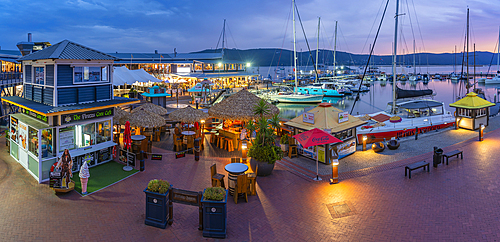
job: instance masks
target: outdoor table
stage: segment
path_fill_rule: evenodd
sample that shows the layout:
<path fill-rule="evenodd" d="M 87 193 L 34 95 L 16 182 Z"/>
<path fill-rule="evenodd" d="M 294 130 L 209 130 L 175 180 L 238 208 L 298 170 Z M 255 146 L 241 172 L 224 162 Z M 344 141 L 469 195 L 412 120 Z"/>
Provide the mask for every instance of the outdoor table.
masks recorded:
<path fill-rule="evenodd" d="M 188 136 L 191 136 L 196 134 L 196 132 L 192 131 L 184 131 L 180 133 L 184 135 L 183 140 L 183 144 L 187 145 L 188 141 Z"/>
<path fill-rule="evenodd" d="M 232 196 L 234 194 L 234 190 L 237 180 L 237 176 L 241 174 L 242 174 L 248 170 L 248 166 L 242 163 L 231 163 L 225 166 L 225 170 L 229 173 L 228 176 L 228 184 L 229 192 Z"/>

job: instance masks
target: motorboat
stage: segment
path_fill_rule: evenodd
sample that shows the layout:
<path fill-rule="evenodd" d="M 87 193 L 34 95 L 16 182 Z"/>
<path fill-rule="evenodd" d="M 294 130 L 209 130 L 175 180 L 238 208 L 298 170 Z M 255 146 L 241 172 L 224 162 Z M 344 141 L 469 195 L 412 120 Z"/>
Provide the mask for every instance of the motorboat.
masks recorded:
<path fill-rule="evenodd" d="M 280 92 L 276 94 L 271 94 L 267 95 L 267 98 L 273 102 L 284 103 L 321 103 L 323 99 L 324 95 L 315 95 L 296 93 L 282 92 Z"/>
<path fill-rule="evenodd" d="M 497 72 L 496 76 L 495 76 L 491 78 L 486 78 L 484 81 L 485 84 L 500 84 L 500 71 L 497 71 Z"/>
<path fill-rule="evenodd" d="M 323 95 L 326 97 L 341 97 L 345 95 L 340 93 L 339 92 L 339 87 L 336 83 L 332 82 L 325 82 L 321 83 L 314 83 L 314 84 L 303 87 L 298 87 L 298 93 L 303 94 Z"/>

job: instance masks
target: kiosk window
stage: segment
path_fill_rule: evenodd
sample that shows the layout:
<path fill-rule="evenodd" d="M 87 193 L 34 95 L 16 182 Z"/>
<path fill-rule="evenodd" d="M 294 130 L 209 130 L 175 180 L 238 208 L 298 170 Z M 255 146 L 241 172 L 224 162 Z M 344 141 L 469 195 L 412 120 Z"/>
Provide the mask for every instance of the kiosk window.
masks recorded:
<path fill-rule="evenodd" d="M 111 141 L 111 124 L 110 120 L 105 120 L 107 121 L 99 122 L 97 124 L 97 144 L 109 141 Z"/>
<path fill-rule="evenodd" d="M 38 130 L 31 127 L 29 127 L 28 138 L 29 143 L 28 148 L 29 148 L 29 152 L 36 156 L 38 156 L 39 152 L 38 139 Z"/>
<path fill-rule="evenodd" d="M 95 123 L 88 123 L 90 124 L 81 125 L 77 125 L 76 134 L 77 146 L 80 148 L 89 146 L 95 144 Z"/>
<path fill-rule="evenodd" d="M 42 133 L 42 140 L 41 144 L 42 152 L 42 158 L 46 158 L 53 157 L 56 155 L 54 151 L 55 143 L 55 139 L 53 135 L 53 133 L 54 133 L 52 128 L 48 128 L 50 129 L 45 129 L 41 131 Z"/>

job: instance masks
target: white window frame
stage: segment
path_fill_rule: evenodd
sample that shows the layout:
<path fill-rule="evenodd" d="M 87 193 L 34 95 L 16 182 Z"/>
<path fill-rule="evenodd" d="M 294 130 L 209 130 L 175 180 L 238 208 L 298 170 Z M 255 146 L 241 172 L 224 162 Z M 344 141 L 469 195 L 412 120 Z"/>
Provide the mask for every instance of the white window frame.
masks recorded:
<path fill-rule="evenodd" d="M 109 65 L 97 64 L 83 64 L 79 65 L 71 65 L 73 74 L 72 76 L 73 78 L 73 84 L 76 85 L 96 84 L 103 84 L 110 83 L 109 69 L 110 69 Z M 80 82 L 76 82 L 75 73 L 75 67 L 83 67 L 81 68 L 88 67 L 99 67 L 100 69 L 100 73 L 101 81 L 83 82 L 85 81 Z M 102 68 L 106 66 L 107 70 L 106 76 L 107 80 L 102 80 Z"/>

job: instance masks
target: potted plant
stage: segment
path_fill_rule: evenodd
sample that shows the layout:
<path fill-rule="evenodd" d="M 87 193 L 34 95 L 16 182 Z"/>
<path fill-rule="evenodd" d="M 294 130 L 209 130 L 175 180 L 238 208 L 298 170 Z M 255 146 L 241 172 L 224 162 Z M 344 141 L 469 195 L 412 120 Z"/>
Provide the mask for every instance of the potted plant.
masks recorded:
<path fill-rule="evenodd" d="M 275 162 L 283 158 L 283 152 L 280 147 L 275 144 L 276 138 L 271 122 L 264 117 L 264 115 L 269 114 L 269 108 L 268 103 L 261 99 L 259 103 L 254 107 L 254 113 L 261 116 L 257 123 L 257 127 L 258 131 L 254 142 L 248 152 L 248 156 L 252 158 L 251 161 L 251 165 L 253 169 L 258 165 L 258 176 L 267 176 L 271 174 L 274 168 Z M 270 120 L 276 119 L 277 115 Z"/>
<path fill-rule="evenodd" d="M 285 152 L 288 150 L 289 139 L 288 141 L 289 137 L 287 134 L 283 134 L 280 139 L 281 149 L 284 153 Z"/>
<path fill-rule="evenodd" d="M 5 132 L 6 146 L 7 147 L 9 147 L 10 143 L 10 137 L 9 132 L 7 129 Z"/>
<path fill-rule="evenodd" d="M 203 213 L 203 237 L 222 238 L 226 238 L 227 216 L 227 203 L 228 191 L 221 187 L 209 187 L 204 190 L 201 201 L 202 205 Z"/>
<path fill-rule="evenodd" d="M 146 213 L 145 224 L 148 225 L 160 228 L 165 228 L 167 224 L 168 220 L 168 212 L 169 192 L 172 187 L 167 181 L 163 180 L 154 179 L 149 182 L 148 187 L 144 191 L 146 195 Z"/>

